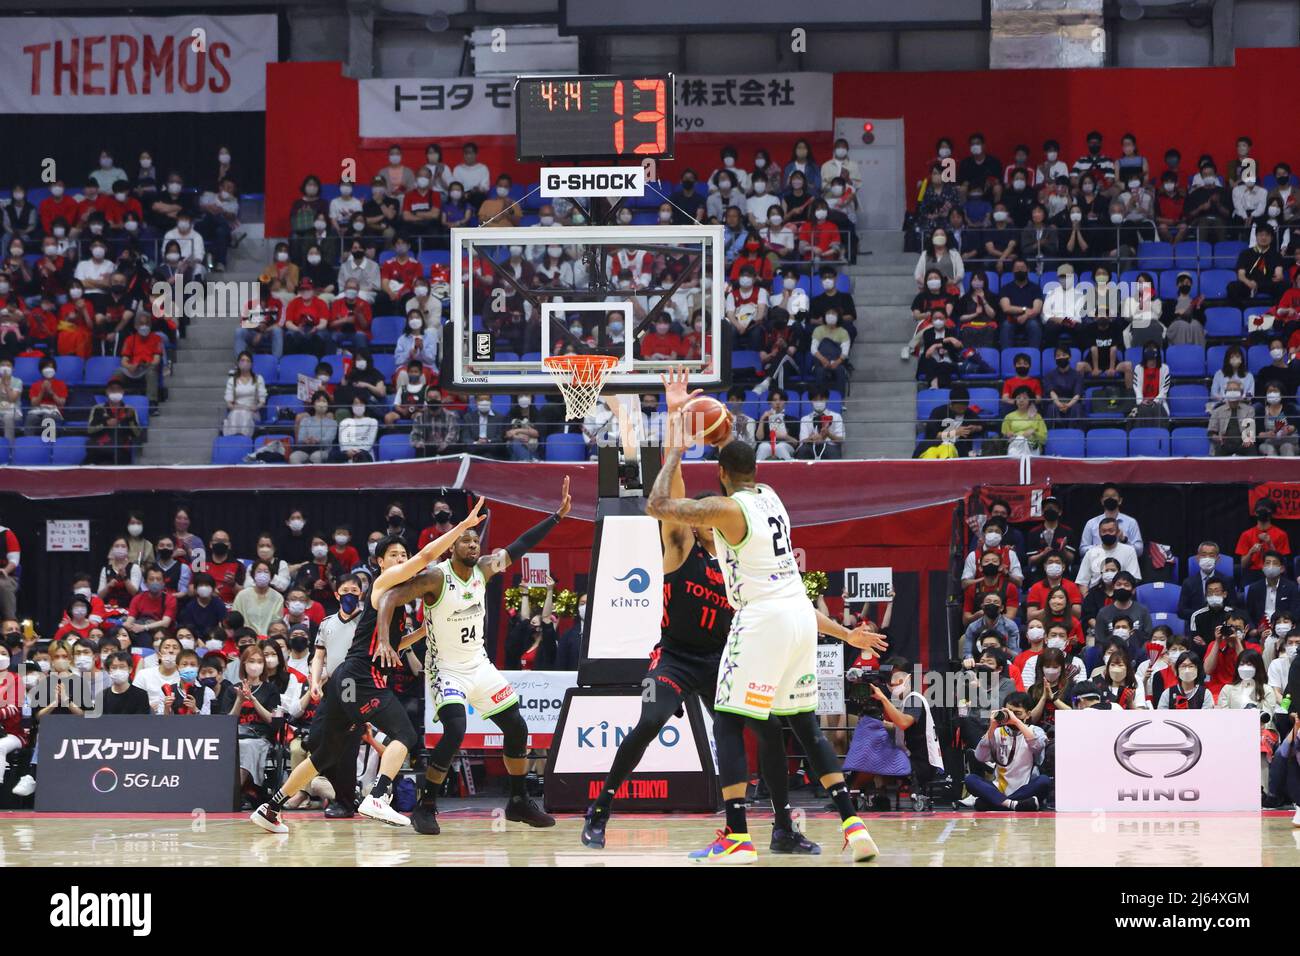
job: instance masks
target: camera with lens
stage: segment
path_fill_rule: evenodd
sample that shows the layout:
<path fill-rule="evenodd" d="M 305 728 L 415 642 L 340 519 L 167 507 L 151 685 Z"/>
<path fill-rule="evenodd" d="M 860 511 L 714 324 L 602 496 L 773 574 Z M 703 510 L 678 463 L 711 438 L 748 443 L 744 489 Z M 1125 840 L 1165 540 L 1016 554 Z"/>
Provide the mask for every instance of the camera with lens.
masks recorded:
<path fill-rule="evenodd" d="M 854 667 L 845 673 L 845 697 L 846 709 L 848 713 L 884 721 L 884 705 L 872 692 L 872 686 L 878 687 L 888 697 L 890 690 L 890 669 L 883 667 L 877 671 Z"/>
<path fill-rule="evenodd" d="M 993 713 L 993 721 L 998 725 L 1004 725 L 1010 721 L 1010 717 L 1009 712 L 1005 709 L 999 709 Z"/>

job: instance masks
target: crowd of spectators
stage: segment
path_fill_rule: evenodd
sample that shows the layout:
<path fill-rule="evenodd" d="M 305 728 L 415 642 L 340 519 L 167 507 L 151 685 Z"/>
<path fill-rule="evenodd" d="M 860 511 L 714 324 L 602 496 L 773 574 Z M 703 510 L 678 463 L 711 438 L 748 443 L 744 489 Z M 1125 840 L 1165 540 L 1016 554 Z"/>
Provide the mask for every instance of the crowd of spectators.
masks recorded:
<path fill-rule="evenodd" d="M 1300 333 L 1295 304 L 1300 300 L 1300 232 L 1293 228 L 1300 204 L 1289 163 L 1258 163 L 1249 137 L 1240 137 L 1227 164 L 1205 154 L 1189 169 L 1177 148 L 1166 149 L 1163 168 L 1141 152 L 1135 135 L 1123 135 L 1118 156 L 1107 155 L 1100 132 L 1086 134 L 1087 151 L 1070 163 L 1051 139 L 1037 152 L 1021 144 L 1008 164 L 989 154 L 980 133 L 970 135 L 967 156 L 957 157 L 951 139 L 941 139 L 914 211 L 917 294 L 911 306 L 916 330 L 902 357 L 917 360 L 919 457 L 963 457 L 971 454 L 1150 455 L 1295 455 Z"/>

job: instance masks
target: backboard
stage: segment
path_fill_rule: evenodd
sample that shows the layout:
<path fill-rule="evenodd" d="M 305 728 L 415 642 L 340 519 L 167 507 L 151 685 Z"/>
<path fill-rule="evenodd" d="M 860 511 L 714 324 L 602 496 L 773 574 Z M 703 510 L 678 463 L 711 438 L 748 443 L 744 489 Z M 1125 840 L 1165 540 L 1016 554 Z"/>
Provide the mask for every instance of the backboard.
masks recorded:
<path fill-rule="evenodd" d="M 452 392 L 554 393 L 554 381 L 542 364 L 543 356 L 565 353 L 611 355 L 618 360 L 603 389 L 607 394 L 661 391 L 660 375 L 672 366 L 686 367 L 692 386 L 717 391 L 729 385 L 729 326 L 724 316 L 726 281 L 722 226 L 622 225 L 452 229 L 450 306 L 443 333 L 442 380 Z"/>

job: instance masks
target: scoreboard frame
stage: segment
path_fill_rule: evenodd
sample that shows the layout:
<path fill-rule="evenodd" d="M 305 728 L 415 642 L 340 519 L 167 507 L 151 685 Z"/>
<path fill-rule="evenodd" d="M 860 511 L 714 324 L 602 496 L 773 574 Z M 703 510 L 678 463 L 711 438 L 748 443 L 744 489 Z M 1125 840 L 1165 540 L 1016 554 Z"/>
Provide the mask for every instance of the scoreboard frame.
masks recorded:
<path fill-rule="evenodd" d="M 521 161 L 579 160 L 622 161 L 631 160 L 639 162 L 644 159 L 667 160 L 675 158 L 675 73 L 667 72 L 654 74 L 600 74 L 522 75 L 516 76 L 512 88 L 515 110 L 516 160 Z M 632 82 L 641 80 L 664 80 L 667 86 L 665 98 L 665 146 L 662 152 L 637 154 L 630 152 L 621 154 L 614 152 L 599 153 L 547 152 L 525 153 L 523 149 L 525 117 L 525 104 L 520 92 L 520 84 L 540 81 L 565 82 L 623 81 Z M 614 122 L 618 119 L 611 115 L 592 122 Z M 621 117 L 626 120 L 632 117 Z"/>

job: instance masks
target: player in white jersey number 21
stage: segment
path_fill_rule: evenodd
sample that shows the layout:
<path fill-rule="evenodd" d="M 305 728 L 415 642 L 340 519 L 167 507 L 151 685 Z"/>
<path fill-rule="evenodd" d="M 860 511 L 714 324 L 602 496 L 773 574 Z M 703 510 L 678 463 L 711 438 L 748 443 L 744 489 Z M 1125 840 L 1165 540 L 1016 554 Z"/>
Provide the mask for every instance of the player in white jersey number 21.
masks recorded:
<path fill-rule="evenodd" d="M 564 480 L 559 509 L 506 547 L 483 557 L 477 532 L 472 530 L 454 540 L 450 558 L 386 594 L 381 602 L 381 615 L 386 601 L 395 608 L 417 598 L 423 602 L 424 628 L 404 638 L 398 650 L 427 638 L 425 673 L 431 687 L 434 709 L 444 732 L 430 754 L 419 805 L 410 820 L 417 833 L 439 834 L 435 792 L 445 779 L 465 734 L 468 705 L 498 725 L 503 734 L 504 762 L 509 775 L 510 795 L 504 818 L 536 827 L 552 827 L 556 821 L 525 795 L 527 727 L 512 686 L 487 657 L 484 645 L 487 580 L 533 549 L 570 510 L 569 477 Z"/>
<path fill-rule="evenodd" d="M 862 820 L 856 814 L 835 752 L 816 728 L 817 681 L 816 670 L 817 616 L 800 577 L 790 537 L 790 521 L 784 505 L 772 489 L 756 482 L 755 449 L 734 440 L 720 448 L 719 479 L 726 495 L 700 499 L 672 498 L 670 490 L 682 458 L 681 448 L 670 449 L 648 499 L 647 513 L 662 521 L 675 522 L 712 531 L 730 602 L 735 612 L 719 668 L 714 709 L 714 731 L 727 827 L 710 846 L 691 855 L 698 863 L 751 863 L 757 856 L 748 832 L 745 811 L 747 765 L 743 739 L 745 722 L 785 717 L 841 816 L 844 836 L 856 862 L 870 860 L 879 853 Z"/>

